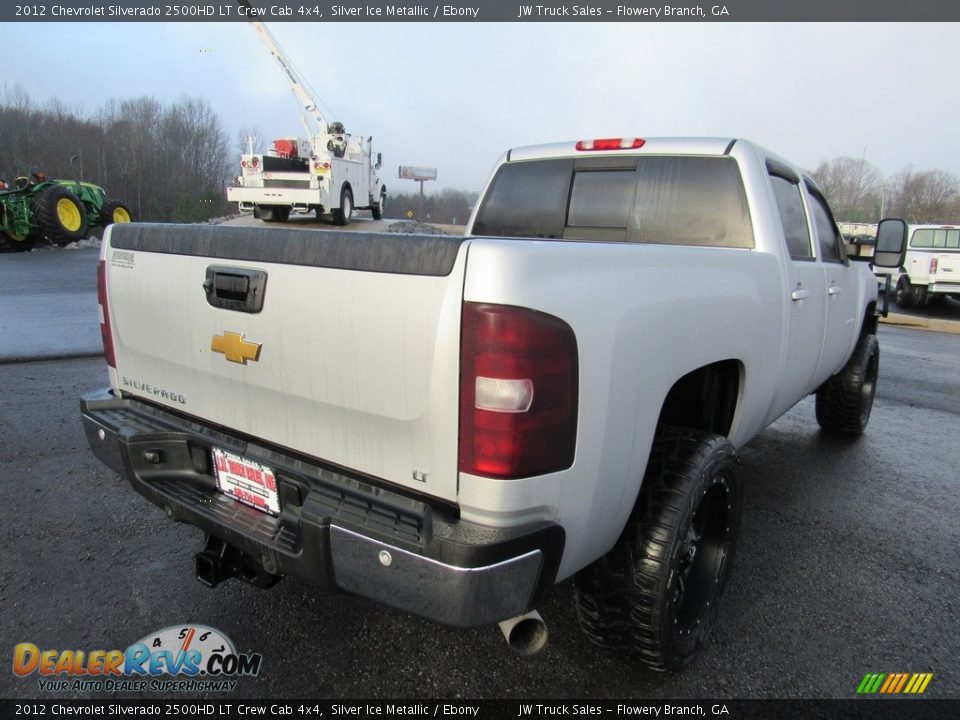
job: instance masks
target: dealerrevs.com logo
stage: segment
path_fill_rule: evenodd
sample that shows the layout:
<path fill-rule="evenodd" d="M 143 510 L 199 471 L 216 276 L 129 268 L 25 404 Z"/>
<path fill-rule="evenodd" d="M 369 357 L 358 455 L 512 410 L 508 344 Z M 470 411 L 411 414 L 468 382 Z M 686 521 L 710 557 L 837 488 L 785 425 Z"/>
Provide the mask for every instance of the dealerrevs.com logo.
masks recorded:
<path fill-rule="evenodd" d="M 37 676 L 40 691 L 173 692 L 234 691 L 240 677 L 256 677 L 261 670 L 262 656 L 256 653 L 238 653 L 232 641 L 218 629 L 200 625 L 170 626 L 145 637 L 123 650 L 71 650 L 43 649 L 26 641 L 15 646 L 13 656 L 13 673 L 20 677 Z"/>

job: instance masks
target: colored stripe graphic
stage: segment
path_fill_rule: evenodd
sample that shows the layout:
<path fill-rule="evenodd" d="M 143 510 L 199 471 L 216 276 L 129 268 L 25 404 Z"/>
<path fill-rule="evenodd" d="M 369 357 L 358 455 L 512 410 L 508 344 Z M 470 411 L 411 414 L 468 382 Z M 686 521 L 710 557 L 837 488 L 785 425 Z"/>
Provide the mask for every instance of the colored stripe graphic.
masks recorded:
<path fill-rule="evenodd" d="M 885 679 L 886 675 L 884 674 L 868 673 L 864 677 L 860 685 L 857 690 L 857 693 L 862 694 L 871 694 L 876 693 L 880 686 L 880 683 Z"/>
<path fill-rule="evenodd" d="M 866 673 L 855 691 L 859 694 L 923 694 L 933 677 L 933 673 Z"/>

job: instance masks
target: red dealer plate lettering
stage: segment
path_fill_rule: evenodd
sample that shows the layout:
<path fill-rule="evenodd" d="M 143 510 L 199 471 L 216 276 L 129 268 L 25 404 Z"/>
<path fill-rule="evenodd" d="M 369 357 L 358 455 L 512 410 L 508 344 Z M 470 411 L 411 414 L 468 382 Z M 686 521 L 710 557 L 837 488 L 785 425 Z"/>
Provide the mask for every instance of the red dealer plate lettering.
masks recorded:
<path fill-rule="evenodd" d="M 218 489 L 225 494 L 245 504 L 272 515 L 279 515 L 280 511 L 276 479 L 273 470 L 261 464 L 218 448 L 212 448 L 212 455 Z"/>

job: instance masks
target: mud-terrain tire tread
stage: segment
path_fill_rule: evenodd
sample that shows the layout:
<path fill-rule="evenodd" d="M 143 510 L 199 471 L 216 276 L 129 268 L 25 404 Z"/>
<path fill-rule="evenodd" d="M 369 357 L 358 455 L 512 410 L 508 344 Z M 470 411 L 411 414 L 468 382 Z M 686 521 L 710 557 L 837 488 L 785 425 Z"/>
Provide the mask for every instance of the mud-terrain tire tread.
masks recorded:
<path fill-rule="evenodd" d="M 818 423 L 823 430 L 847 435 L 858 436 L 864 432 L 868 423 L 875 394 L 879 360 L 879 345 L 875 335 L 864 333 L 860 338 L 851 357 L 841 371 L 827 380 L 816 392 L 816 416 Z M 865 392 L 864 386 L 865 382 L 871 384 Z"/>
<path fill-rule="evenodd" d="M 656 671 L 671 671 L 685 666 L 694 658 L 708 638 L 732 564 L 741 507 L 740 469 L 736 451 L 726 438 L 710 433 L 684 428 L 662 427 L 655 438 L 638 500 L 621 536 L 610 551 L 574 576 L 574 594 L 577 617 L 582 630 L 591 642 L 605 649 L 628 654 Z M 712 486 L 711 478 L 722 469 L 726 474 L 729 485 L 731 542 L 701 627 L 687 648 L 679 648 L 675 638 L 672 585 L 674 554 L 694 515 L 705 486 Z"/>

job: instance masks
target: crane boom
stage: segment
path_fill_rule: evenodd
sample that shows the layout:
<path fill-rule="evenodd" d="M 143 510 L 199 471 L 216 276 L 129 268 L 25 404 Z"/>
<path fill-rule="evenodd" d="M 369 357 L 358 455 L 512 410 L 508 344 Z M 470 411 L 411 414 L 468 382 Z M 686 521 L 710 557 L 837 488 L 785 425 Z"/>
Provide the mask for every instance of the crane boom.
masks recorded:
<path fill-rule="evenodd" d="M 254 20 L 249 21 L 268 50 L 280 65 L 297 100 L 300 110 L 301 120 L 309 137 L 313 139 L 328 132 L 328 122 L 320 110 L 317 103 L 307 89 L 306 83 L 267 28 L 264 23 Z M 253 17 L 253 9 L 247 0 L 237 0 L 240 5 L 248 9 Z M 311 119 L 315 127 L 310 124 Z"/>
<path fill-rule="evenodd" d="M 273 148 L 256 152 L 252 146 L 240 158 L 241 173 L 226 191 L 228 201 L 238 203 L 239 211 L 250 211 L 265 222 L 286 222 L 292 213 L 316 213 L 317 217 L 329 218 L 341 225 L 348 225 L 355 209 L 369 210 L 375 221 L 383 217 L 386 189 L 378 174 L 382 164 L 381 153 L 373 154 L 372 137 L 348 133 L 341 122 L 328 123 L 306 81 L 263 23 L 256 20 L 265 13 L 252 6 L 250 0 L 237 0 L 242 9 L 241 13 L 255 29 L 261 41 L 279 64 L 297 101 L 301 121 L 307 138 L 284 137 L 273 141 Z"/>

